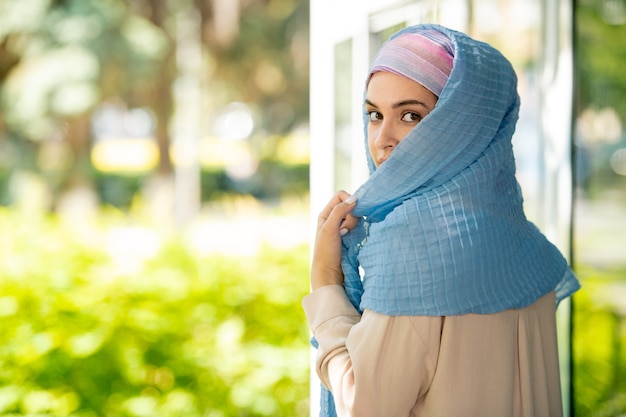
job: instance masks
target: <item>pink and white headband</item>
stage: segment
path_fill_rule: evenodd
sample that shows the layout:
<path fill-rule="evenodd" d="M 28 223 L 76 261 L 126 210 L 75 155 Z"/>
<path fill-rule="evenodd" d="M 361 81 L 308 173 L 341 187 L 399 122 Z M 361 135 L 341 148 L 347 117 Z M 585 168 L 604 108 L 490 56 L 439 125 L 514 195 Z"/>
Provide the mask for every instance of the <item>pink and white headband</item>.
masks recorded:
<path fill-rule="evenodd" d="M 374 72 L 385 71 L 406 77 L 422 85 L 439 97 L 444 86 L 447 81 L 453 66 L 453 46 L 449 38 L 437 31 L 429 30 L 418 33 L 403 33 L 384 44 L 374 59 L 369 72 L 368 82 Z"/>

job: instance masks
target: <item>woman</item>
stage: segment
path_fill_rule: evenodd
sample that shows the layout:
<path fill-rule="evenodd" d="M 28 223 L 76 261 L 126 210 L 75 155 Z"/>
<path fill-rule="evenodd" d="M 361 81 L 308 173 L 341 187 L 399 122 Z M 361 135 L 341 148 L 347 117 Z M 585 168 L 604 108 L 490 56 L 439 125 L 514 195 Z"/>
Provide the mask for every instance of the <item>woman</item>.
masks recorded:
<path fill-rule="evenodd" d="M 371 176 L 352 196 L 340 190 L 320 213 L 311 269 L 311 293 L 302 302 L 318 349 L 317 372 L 326 390 L 322 392 L 322 415 L 395 417 L 400 416 L 508 416 L 562 416 L 556 335 L 555 310 L 557 303 L 580 287 L 562 255 L 524 216 L 511 143 L 519 108 L 515 74 L 509 62 L 491 46 L 441 26 L 428 24 L 409 27 L 392 36 L 374 59 L 367 78 L 364 105 L 365 137 Z"/>

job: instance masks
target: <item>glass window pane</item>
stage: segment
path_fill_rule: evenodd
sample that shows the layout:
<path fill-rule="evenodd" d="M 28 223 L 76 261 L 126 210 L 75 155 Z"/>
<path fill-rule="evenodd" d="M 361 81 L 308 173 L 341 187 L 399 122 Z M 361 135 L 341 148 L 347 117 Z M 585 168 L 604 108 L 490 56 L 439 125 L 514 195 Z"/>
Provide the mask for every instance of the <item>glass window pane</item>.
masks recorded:
<path fill-rule="evenodd" d="M 335 45 L 334 56 L 335 65 L 334 70 L 334 112 L 335 118 L 334 122 L 335 146 L 334 170 L 335 176 L 334 180 L 335 184 L 335 189 L 340 189 L 351 190 L 350 186 L 352 166 L 352 147 L 351 143 L 352 123 L 351 119 L 352 99 L 352 40 L 348 39 Z"/>

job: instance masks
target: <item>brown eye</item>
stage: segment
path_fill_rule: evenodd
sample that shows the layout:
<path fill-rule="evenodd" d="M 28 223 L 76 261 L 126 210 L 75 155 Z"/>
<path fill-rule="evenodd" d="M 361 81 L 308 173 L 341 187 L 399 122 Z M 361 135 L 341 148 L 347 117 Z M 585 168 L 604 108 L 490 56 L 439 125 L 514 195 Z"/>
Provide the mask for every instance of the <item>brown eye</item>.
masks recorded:
<path fill-rule="evenodd" d="M 418 114 L 413 112 L 408 112 L 404 114 L 403 113 L 401 120 L 407 122 L 417 122 L 421 121 L 422 117 Z"/>
<path fill-rule="evenodd" d="M 381 113 L 377 111 L 369 111 L 368 114 L 369 121 L 378 121 L 383 119 L 381 118 L 383 118 Z"/>

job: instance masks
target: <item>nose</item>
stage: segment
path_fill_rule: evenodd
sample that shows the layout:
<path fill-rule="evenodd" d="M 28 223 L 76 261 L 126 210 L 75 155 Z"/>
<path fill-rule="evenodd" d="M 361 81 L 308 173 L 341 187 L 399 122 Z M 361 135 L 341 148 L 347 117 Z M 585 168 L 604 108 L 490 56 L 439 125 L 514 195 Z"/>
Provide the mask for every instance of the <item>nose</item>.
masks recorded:
<path fill-rule="evenodd" d="M 381 124 L 376 134 L 375 138 L 374 143 L 377 148 L 381 150 L 391 150 L 399 143 L 398 134 L 393 124 L 385 119 Z"/>

